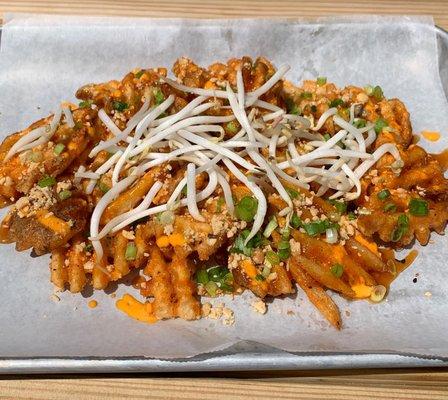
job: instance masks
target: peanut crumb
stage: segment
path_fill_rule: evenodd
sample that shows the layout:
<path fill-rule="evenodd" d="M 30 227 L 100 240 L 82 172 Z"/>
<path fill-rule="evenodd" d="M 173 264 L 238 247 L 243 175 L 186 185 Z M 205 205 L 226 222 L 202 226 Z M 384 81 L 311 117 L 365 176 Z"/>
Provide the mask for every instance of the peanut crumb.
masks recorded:
<path fill-rule="evenodd" d="M 258 313 L 263 314 L 265 314 L 267 310 L 266 304 L 260 299 L 258 299 L 251 303 L 252 308 Z"/>

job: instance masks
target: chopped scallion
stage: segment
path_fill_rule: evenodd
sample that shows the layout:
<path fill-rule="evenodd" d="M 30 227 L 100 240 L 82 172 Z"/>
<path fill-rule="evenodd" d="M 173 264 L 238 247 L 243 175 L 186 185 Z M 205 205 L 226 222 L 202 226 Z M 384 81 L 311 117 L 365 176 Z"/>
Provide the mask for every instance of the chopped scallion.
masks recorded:
<path fill-rule="evenodd" d="M 72 194 L 70 190 L 62 190 L 58 195 L 61 200 L 65 200 L 71 197 Z"/>
<path fill-rule="evenodd" d="M 301 109 L 297 105 L 292 99 L 286 99 L 286 103 L 287 109 L 288 114 L 299 115 L 301 114 Z"/>
<path fill-rule="evenodd" d="M 125 255 L 125 259 L 129 261 L 135 260 L 136 258 L 137 253 L 137 249 L 136 245 L 132 242 L 130 243 L 128 243 L 126 248 Z"/>
<path fill-rule="evenodd" d="M 58 143 L 54 148 L 54 152 L 56 155 L 60 155 L 64 150 L 65 149 L 65 145 L 61 143 Z"/>
<path fill-rule="evenodd" d="M 45 176 L 38 181 L 38 186 L 42 188 L 47 187 L 53 186 L 56 182 L 56 180 L 54 177 L 50 176 Z"/>
<path fill-rule="evenodd" d="M 113 108 L 118 111 L 121 112 L 122 112 L 128 108 L 129 107 L 127 103 L 125 102 L 118 101 L 114 101 L 113 104 Z"/>
<path fill-rule="evenodd" d="M 353 125 L 357 128 L 359 129 L 360 128 L 364 128 L 366 125 L 367 121 L 365 119 L 359 118 L 358 119 L 354 121 Z"/>
<path fill-rule="evenodd" d="M 327 78 L 325 77 L 318 77 L 316 80 L 316 82 L 318 86 L 322 86 L 326 84 L 327 82 Z"/>
<path fill-rule="evenodd" d="M 337 278 L 340 278 L 343 274 L 344 268 L 342 264 L 337 263 L 332 266 L 330 270 L 333 275 Z"/>
<path fill-rule="evenodd" d="M 244 243 L 247 237 L 249 236 L 250 232 L 248 229 L 244 229 L 236 238 L 232 248 L 230 250 L 231 253 L 243 254 L 249 257 L 253 254 L 253 249 L 258 247 L 263 244 L 265 240 L 259 231 L 254 237 L 250 239 L 246 245 Z"/>
<path fill-rule="evenodd" d="M 333 100 L 329 103 L 329 107 L 332 108 L 340 106 L 340 105 L 344 104 L 344 101 L 342 99 L 338 98 Z"/>
<path fill-rule="evenodd" d="M 204 269 L 201 269 L 196 272 L 196 281 L 197 283 L 205 285 L 209 280 L 208 272 Z"/>
<path fill-rule="evenodd" d="M 378 118 L 375 123 L 374 128 L 376 133 L 379 134 L 381 133 L 384 128 L 388 126 L 388 125 L 387 121 L 381 118 Z"/>
<path fill-rule="evenodd" d="M 221 213 L 222 211 L 222 207 L 225 203 L 225 201 L 224 197 L 219 197 L 218 201 L 217 199 L 216 207 L 216 211 L 217 213 Z"/>
<path fill-rule="evenodd" d="M 291 218 L 290 221 L 290 225 L 295 229 L 296 229 L 301 226 L 301 221 L 297 214 L 295 213 L 294 213 Z"/>
<path fill-rule="evenodd" d="M 93 103 L 93 101 L 91 100 L 84 100 L 79 103 L 79 108 L 90 108 Z"/>
<path fill-rule="evenodd" d="M 345 201 L 340 201 L 332 199 L 328 201 L 330 202 L 329 203 L 333 205 L 338 213 L 340 214 L 344 214 L 346 212 L 347 208 L 347 203 L 343 202 Z"/>
<path fill-rule="evenodd" d="M 276 265 L 280 263 L 280 258 L 276 253 L 272 251 L 268 251 L 266 254 L 266 259 L 269 263 L 272 266 Z"/>
<path fill-rule="evenodd" d="M 347 215 L 348 219 L 351 220 L 355 220 L 357 217 L 355 213 L 353 212 L 349 212 Z"/>
<path fill-rule="evenodd" d="M 160 88 L 156 88 L 154 91 L 154 97 L 156 106 L 157 105 L 161 104 L 165 99 L 165 97 L 163 93 Z"/>
<path fill-rule="evenodd" d="M 381 101 L 384 97 L 382 89 L 380 86 L 375 86 L 372 91 L 372 95 L 377 101 Z"/>
<path fill-rule="evenodd" d="M 398 218 L 396 227 L 392 233 L 391 237 L 391 241 L 396 242 L 398 242 L 402 237 L 408 230 L 409 226 L 409 219 L 407 215 L 405 214 L 400 214 Z"/>
<path fill-rule="evenodd" d="M 104 182 L 100 181 L 98 184 L 98 188 L 105 194 L 106 193 L 110 190 L 110 187 L 106 184 Z"/>
<path fill-rule="evenodd" d="M 243 220 L 247 222 L 251 222 L 254 218 L 257 211 L 258 205 L 258 201 L 253 197 L 249 196 L 245 196 L 236 204 L 235 209 L 235 214 L 238 219 Z"/>
<path fill-rule="evenodd" d="M 422 199 L 414 198 L 412 198 L 409 203 L 409 211 L 411 215 L 418 216 L 424 216 L 428 215 L 429 211 L 429 209 L 428 202 Z"/>
<path fill-rule="evenodd" d="M 265 229 L 263 233 L 263 236 L 267 238 L 269 238 L 274 230 L 278 227 L 278 223 L 274 215 L 270 220 Z"/>
<path fill-rule="evenodd" d="M 378 199 L 383 200 L 384 200 L 390 197 L 390 191 L 388 189 L 384 189 L 377 193 L 377 195 Z"/>
<path fill-rule="evenodd" d="M 230 133 L 232 134 L 236 134 L 238 132 L 239 128 L 239 124 L 235 121 L 229 121 L 225 126 L 226 130 Z"/>
<path fill-rule="evenodd" d="M 217 293 L 218 287 L 217 283 L 212 281 L 208 281 L 204 286 L 204 287 L 207 292 L 211 297 L 215 297 Z"/>
<path fill-rule="evenodd" d="M 282 260 L 283 261 L 289 258 L 291 254 L 291 249 L 289 241 L 287 240 L 282 239 L 278 244 L 278 255 L 281 261 Z"/>
<path fill-rule="evenodd" d="M 313 94 L 310 92 L 305 91 L 301 93 L 301 97 L 304 99 L 311 99 L 313 98 Z"/>
<path fill-rule="evenodd" d="M 299 195 L 299 192 L 297 190 L 287 187 L 285 187 L 285 189 L 288 194 L 292 199 L 296 199 Z"/>

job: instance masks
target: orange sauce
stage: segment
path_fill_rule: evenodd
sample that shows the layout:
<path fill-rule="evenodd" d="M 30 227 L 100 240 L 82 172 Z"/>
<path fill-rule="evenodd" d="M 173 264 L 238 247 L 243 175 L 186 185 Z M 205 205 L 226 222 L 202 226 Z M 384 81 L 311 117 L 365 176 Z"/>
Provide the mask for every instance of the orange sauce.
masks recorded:
<path fill-rule="evenodd" d="M 426 131 L 426 130 L 421 132 L 422 135 L 426 140 L 434 142 L 438 141 L 440 139 L 441 135 L 439 132 L 433 131 Z"/>
<path fill-rule="evenodd" d="M 257 269 L 251 261 L 247 259 L 241 261 L 240 266 L 241 268 L 244 272 L 250 279 L 250 285 L 254 285 L 255 286 L 259 285 L 265 289 L 266 291 L 268 287 L 268 286 L 266 281 L 262 280 L 263 281 L 258 281 L 257 282 L 256 277 L 258 273 Z"/>
<path fill-rule="evenodd" d="M 173 247 L 177 246 L 181 246 L 186 243 L 186 241 L 183 235 L 178 233 L 173 233 L 175 234 L 160 236 L 162 237 L 157 238 L 156 243 L 159 248 L 166 247 L 170 245 L 174 246 Z"/>
<path fill-rule="evenodd" d="M 133 296 L 128 294 L 124 294 L 123 297 L 116 302 L 116 307 L 130 317 L 139 321 L 147 323 L 154 323 L 158 320 L 153 314 L 152 303 L 143 303 L 134 298 Z"/>
<path fill-rule="evenodd" d="M 387 272 L 372 272 L 373 276 L 378 283 L 388 288 L 393 281 L 398 277 L 398 275 L 411 265 L 415 260 L 418 254 L 418 250 L 411 250 L 405 258 L 401 261 L 395 260 L 394 250 L 390 249 L 381 249 L 380 252 L 382 253 L 383 259 L 387 262 L 393 261 L 396 270 L 395 273 Z"/>
<path fill-rule="evenodd" d="M 355 296 L 357 299 L 361 299 L 368 298 L 371 296 L 373 288 L 374 287 L 366 285 L 363 283 L 358 283 L 351 286 L 352 290 L 355 292 Z"/>
<path fill-rule="evenodd" d="M 88 307 L 94 309 L 92 308 L 96 308 L 98 304 L 99 303 L 95 300 L 90 300 L 88 303 Z"/>
<path fill-rule="evenodd" d="M 70 225 L 68 223 L 52 214 L 47 211 L 38 211 L 36 215 L 38 222 L 42 225 L 56 233 L 61 235 L 65 235 L 69 233 L 70 229 Z"/>
<path fill-rule="evenodd" d="M 448 168 L 448 149 L 445 149 L 444 151 L 439 154 L 432 154 L 433 157 L 437 160 L 441 167 L 443 171 L 446 171 Z"/>
<path fill-rule="evenodd" d="M 9 228 L 3 224 L 1 224 L 0 227 L 0 243 L 11 243 L 11 242 L 8 238 L 8 236 Z"/>

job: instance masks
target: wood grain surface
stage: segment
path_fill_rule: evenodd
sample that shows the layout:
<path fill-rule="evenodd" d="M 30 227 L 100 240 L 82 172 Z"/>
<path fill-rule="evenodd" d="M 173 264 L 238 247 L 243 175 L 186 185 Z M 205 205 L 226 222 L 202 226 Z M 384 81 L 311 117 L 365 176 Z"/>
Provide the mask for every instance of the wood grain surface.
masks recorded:
<path fill-rule="evenodd" d="M 0 379 L 0 399 L 68 399 L 72 400 L 103 399 L 141 399 L 145 398 L 164 399 L 306 399 L 410 399 L 420 399 L 437 400 L 448 399 L 448 368 L 421 370 L 291 371 L 277 372 L 197 374 L 168 376 L 140 375 L 112 376 L 89 376 L 27 377 L 12 376 Z M 228 0 L 222 1 L 193 1 L 109 0 L 105 1 L 85 0 L 60 1 L 52 0 L 15 0 L 8 1 L 0 0 L 0 18 L 7 12 L 20 12 L 148 17 L 184 17 L 207 18 L 264 17 L 311 17 L 359 13 L 392 14 L 414 15 L 419 14 L 432 15 L 439 26 L 448 29 L 448 0 L 419 0 L 302 1 L 287 0 L 273 1 Z"/>
<path fill-rule="evenodd" d="M 315 17 L 325 15 L 338 15 L 358 13 L 364 13 L 414 15 L 418 14 L 433 15 L 437 24 L 448 28 L 448 15 L 446 11 L 448 4 L 447 0 L 373 0 L 341 1 L 263 0 L 254 1 L 248 0 L 205 0 L 201 1 L 175 0 L 156 1 L 152 0 L 79 0 L 67 1 L 45 0 L 12 0 L 8 1 L 0 0 L 0 12 L 4 13 L 10 11 L 23 12 L 71 14 L 113 15 L 124 16 L 179 17 L 210 18 L 263 17 Z"/>

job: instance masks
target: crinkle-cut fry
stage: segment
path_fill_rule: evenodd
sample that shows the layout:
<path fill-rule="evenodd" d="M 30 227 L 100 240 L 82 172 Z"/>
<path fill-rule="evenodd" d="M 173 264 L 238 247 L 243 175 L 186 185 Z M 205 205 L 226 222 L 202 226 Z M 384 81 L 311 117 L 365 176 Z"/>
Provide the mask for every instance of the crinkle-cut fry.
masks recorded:
<path fill-rule="evenodd" d="M 192 273 L 187 259 L 176 253 L 176 249 L 173 258 L 169 267 L 171 272 L 172 282 L 177 299 L 177 306 L 176 308 L 177 316 L 186 320 L 191 320 L 198 319 L 201 314 L 201 309 L 200 304 L 195 295 L 196 293 L 196 287 L 191 278 Z"/>
<path fill-rule="evenodd" d="M 339 310 L 337 306 L 320 284 L 307 273 L 299 267 L 300 266 L 294 258 L 291 258 L 289 262 L 289 268 L 293 278 L 306 294 L 311 303 L 316 307 L 328 322 L 337 329 L 341 329 L 341 324 L 342 324 Z"/>
<path fill-rule="evenodd" d="M 294 239 L 300 243 L 303 255 L 314 262 L 323 270 L 326 271 L 326 276 L 340 281 L 340 279 L 333 276 L 330 271 L 331 266 L 338 263 L 342 264 L 344 268 L 344 272 L 342 279 L 347 279 L 349 283 L 364 283 L 369 286 L 372 286 L 376 284 L 374 278 L 352 260 L 341 245 L 335 245 L 329 244 L 320 239 L 311 237 L 298 231 L 294 230 L 292 233 Z M 319 279 L 308 271 L 313 277 L 322 283 Z"/>
<path fill-rule="evenodd" d="M 348 281 L 350 285 L 362 283 L 368 286 L 375 286 L 376 282 L 374 278 L 347 254 L 345 250 L 342 246 L 338 246 L 341 250 L 342 256 L 340 262 L 344 268 L 344 274 L 347 275 Z"/>
<path fill-rule="evenodd" d="M 78 293 L 82 291 L 87 281 L 86 276 L 84 269 L 84 265 L 87 260 L 85 252 L 81 246 L 78 245 L 83 241 L 78 237 L 73 241 L 71 246 L 66 255 L 68 262 L 67 268 L 69 288 L 71 293 Z"/>
<path fill-rule="evenodd" d="M 269 282 L 269 290 L 268 294 L 272 296 L 277 296 L 289 294 L 294 293 L 294 289 L 290 278 L 286 270 L 283 266 L 278 265 L 274 265 L 271 270 L 271 274 L 272 273 L 276 274 L 276 278 Z"/>
<path fill-rule="evenodd" d="M 160 250 L 157 246 L 152 246 L 150 253 L 150 258 L 144 271 L 146 275 L 151 276 L 151 280 L 148 284 L 151 286 L 150 290 L 154 298 L 153 306 L 154 314 L 158 320 L 172 318 L 176 316 L 175 311 L 175 295 L 171 281 L 171 278 L 168 266 Z"/>
<path fill-rule="evenodd" d="M 113 247 L 114 267 L 114 271 L 118 279 L 128 274 L 130 270 L 129 262 L 125 256 L 128 240 L 123 235 L 121 230 L 113 237 Z"/>
<path fill-rule="evenodd" d="M 135 238 L 134 242 L 136 246 L 137 250 L 136 258 L 135 263 L 135 268 L 139 268 L 143 266 L 148 258 L 148 252 L 150 248 L 151 244 L 150 242 L 153 236 L 148 228 L 147 224 L 141 224 L 136 227 L 135 232 Z"/>
<path fill-rule="evenodd" d="M 94 289 L 100 290 L 105 289 L 111 280 L 111 276 L 107 269 L 107 257 L 103 256 L 101 260 L 97 260 L 95 255 L 93 259 L 94 265 L 92 273 L 92 284 Z"/>
<path fill-rule="evenodd" d="M 142 200 L 156 180 L 160 172 L 160 168 L 156 167 L 151 169 L 133 185 L 130 189 L 125 191 L 121 194 L 113 201 L 108 205 L 103 214 L 101 220 L 101 225 L 107 224 L 111 219 L 132 209 Z"/>
<path fill-rule="evenodd" d="M 293 254 L 292 256 L 299 265 L 303 269 L 312 277 L 321 284 L 326 287 L 335 291 L 339 292 L 343 295 L 350 298 L 355 298 L 355 292 L 344 282 L 339 278 L 335 277 L 331 272 L 329 268 L 322 266 L 315 262 L 299 254 Z"/>
<path fill-rule="evenodd" d="M 390 271 L 386 263 L 384 263 L 380 257 L 355 239 L 350 238 L 347 239 L 344 247 L 348 253 L 354 260 L 356 262 L 364 266 L 369 270 L 380 272 Z"/>
<path fill-rule="evenodd" d="M 65 268 L 65 252 L 63 248 L 57 248 L 52 251 L 50 265 L 51 282 L 59 289 L 63 290 L 68 277 L 67 276 L 67 268 Z"/>

